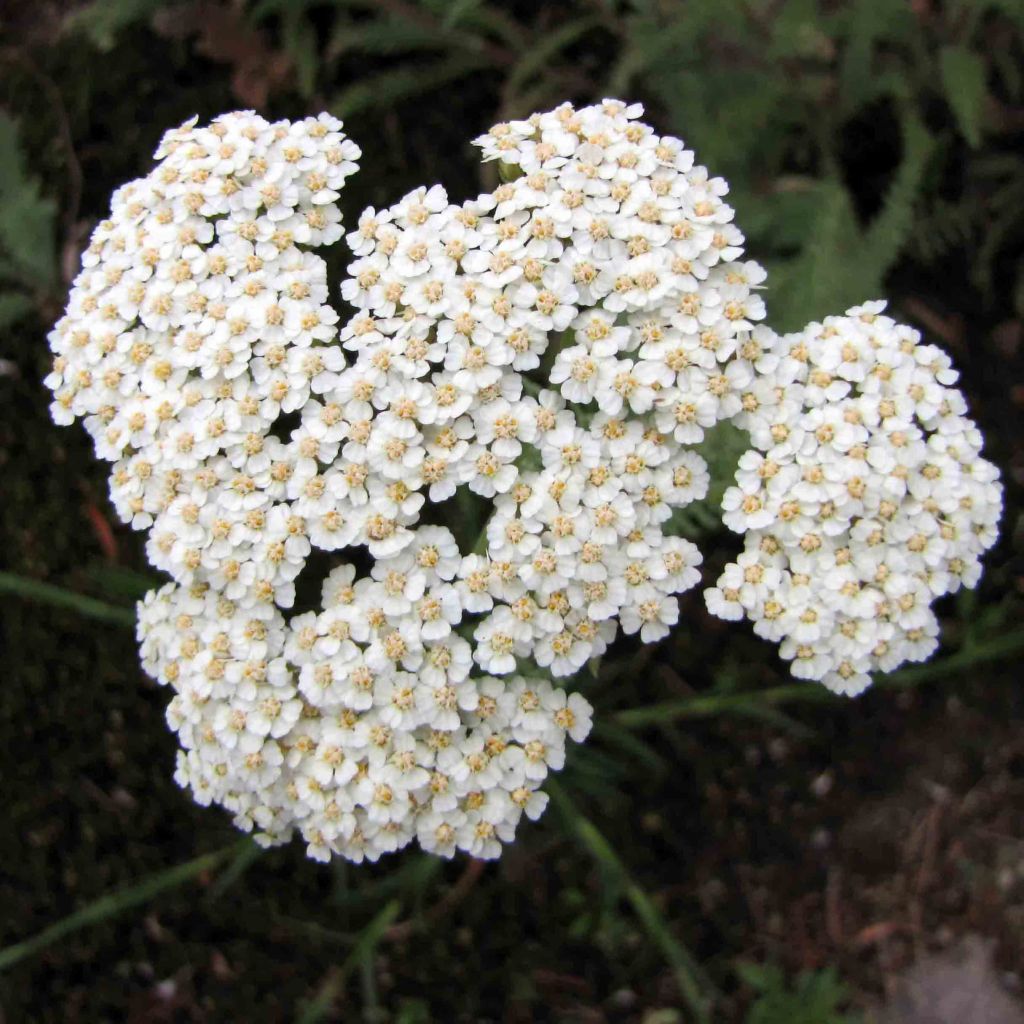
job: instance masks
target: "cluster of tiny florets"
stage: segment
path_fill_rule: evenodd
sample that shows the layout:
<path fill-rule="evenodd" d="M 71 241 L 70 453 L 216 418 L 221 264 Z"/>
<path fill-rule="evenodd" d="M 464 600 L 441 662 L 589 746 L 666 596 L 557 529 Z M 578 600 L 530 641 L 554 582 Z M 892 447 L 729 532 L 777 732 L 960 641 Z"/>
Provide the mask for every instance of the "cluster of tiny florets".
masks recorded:
<path fill-rule="evenodd" d="M 272 125 L 253 114 L 232 114 L 202 129 L 190 123 L 164 137 L 153 173 L 115 193 L 110 218 L 96 228 L 64 317 L 52 331 L 54 414 L 59 423 L 83 416 L 100 455 L 114 462 L 110 491 L 122 520 L 149 532 L 148 557 L 176 579 L 140 604 L 139 633 L 146 670 L 175 690 L 167 715 L 182 744 L 176 776 L 202 802 L 223 804 L 264 842 L 282 841 L 298 829 L 313 856 L 377 857 L 417 839 L 426 848 L 449 856 L 457 846 L 479 856 L 495 856 L 523 813 L 536 818 L 547 801 L 537 790 L 549 767 L 561 767 L 566 735 L 581 739 L 589 729 L 589 706 L 542 680 L 471 678 L 471 643 L 454 632 L 478 577 L 445 527 L 414 526 L 417 495 L 378 461 L 380 437 L 363 436 L 372 414 L 336 338 L 338 315 L 329 303 L 325 263 L 309 249 L 337 242 L 343 232 L 336 199 L 360 152 L 332 117 Z M 295 581 L 314 547 L 333 552 L 363 543 L 376 555 L 370 577 L 356 580 L 353 566 L 342 563 L 325 581 L 322 612 L 283 618 L 294 601 Z M 282 430 L 285 413 L 299 422 Z"/>
<path fill-rule="evenodd" d="M 123 521 L 148 532 L 147 557 L 174 579 L 140 603 L 139 636 L 145 669 L 174 690 L 167 717 L 181 742 L 176 778 L 202 803 L 221 803 L 265 843 L 301 834 L 312 857 L 376 858 L 416 840 L 430 852 L 496 857 L 523 817 L 537 818 L 548 801 L 539 786 L 590 729 L 590 705 L 553 685 L 601 656 L 620 630 L 651 642 L 678 621 L 677 595 L 698 583 L 701 553 L 674 533 L 675 512 L 708 493 L 708 466 L 693 448 L 718 421 L 731 420 L 750 431 L 753 443 L 725 500 L 727 525 L 746 534 L 746 551 L 708 594 L 710 609 L 728 618 L 747 616 L 793 660 L 795 674 L 855 693 L 873 671 L 926 655 L 935 644 L 934 597 L 977 579 L 979 554 L 993 541 L 1001 493 L 943 355 L 868 306 L 781 340 L 763 325 L 762 268 L 744 259 L 724 180 L 710 177 L 681 143 L 639 122 L 640 107 L 608 101 L 498 125 L 476 141 L 504 181 L 491 193 L 453 205 L 440 186 L 417 189 L 386 210 L 366 210 L 346 240 L 354 255 L 340 294 L 355 311 L 343 325 L 330 302 L 325 262 L 312 251 L 342 239 L 339 193 L 361 154 L 330 115 L 273 124 L 250 112 L 225 115 L 204 128 L 191 122 L 164 136 L 153 172 L 115 192 L 110 218 L 96 227 L 64 316 L 51 333 L 53 416 L 62 424 L 81 417 L 112 469 L 112 500 Z M 317 609 L 294 614 L 298 578 L 315 554 L 323 589 Z"/>
<path fill-rule="evenodd" d="M 1003 495 L 995 466 L 981 458 L 982 436 L 970 418 L 947 354 L 921 342 L 919 332 L 884 315 L 885 302 L 872 302 L 773 341 L 765 330 L 765 367 L 736 421 L 750 432 L 753 448 L 741 458 L 735 484 L 724 496 L 725 524 L 745 536 L 745 550 L 706 594 L 710 611 L 727 619 L 751 618 L 758 634 L 777 642 L 795 677 L 818 680 L 839 693 L 857 694 L 870 684 L 872 671 L 891 671 L 906 661 L 922 661 L 936 649 L 939 627 L 931 605 L 941 596 L 976 583 L 981 573 L 980 556 L 995 542 Z"/>
<path fill-rule="evenodd" d="M 453 206 L 440 186 L 416 190 L 387 210 L 366 210 L 348 241 L 357 256 L 341 293 L 357 310 L 340 334 L 356 362 L 342 377 L 344 417 L 357 428 L 331 472 L 348 473 L 354 460 L 387 488 L 369 501 L 374 532 L 364 537 L 372 556 L 392 557 L 410 543 L 423 501 L 442 502 L 463 486 L 494 505 L 484 533 L 459 570 L 457 614 L 474 620 L 472 658 L 482 670 L 499 675 L 515 671 L 517 659 L 528 659 L 557 676 L 569 676 L 606 649 L 620 627 L 650 642 L 666 634 L 679 615 L 675 595 L 697 583 L 700 557 L 692 543 L 665 533 L 672 512 L 706 495 L 708 476 L 704 460 L 685 446 L 702 440 L 704 429 L 736 413 L 760 353 L 750 328 L 764 313 L 754 289 L 765 275 L 756 264 L 739 261 L 741 242 L 721 179 L 710 178 L 677 139 L 659 137 L 636 119 L 641 110 L 610 101 L 578 111 L 568 105 L 523 122 L 498 125 L 477 141 L 487 158 L 502 158 L 508 180 L 490 194 Z"/>
<path fill-rule="evenodd" d="M 665 530 L 672 512 L 707 493 L 707 465 L 684 445 L 701 441 L 704 428 L 734 414 L 760 354 L 750 328 L 763 314 L 760 267 L 743 261 L 723 180 L 710 178 L 678 140 L 659 137 L 636 120 L 640 109 L 609 102 L 578 112 L 567 105 L 527 122 L 499 126 L 479 141 L 489 158 L 516 141 L 514 179 L 472 202 L 451 206 L 440 188 L 417 190 L 384 212 L 366 211 L 349 241 L 356 257 L 341 292 L 356 311 L 338 335 L 323 263 L 310 249 L 341 237 L 338 192 L 360 154 L 329 116 L 287 125 L 240 113 L 168 133 L 151 175 L 118 191 L 83 260 L 66 315 L 52 333 L 56 419 L 84 418 L 101 456 L 115 462 L 110 487 L 121 518 L 148 533 L 147 556 L 176 580 L 142 606 L 139 625 L 148 670 L 177 691 L 168 715 L 183 744 L 178 779 L 274 841 L 299 829 L 314 855 L 374 856 L 417 838 L 428 849 L 494 856 L 523 813 L 540 813 L 545 772 L 562 762 L 565 735 L 582 740 L 590 726 L 587 703 L 525 673 L 569 676 L 603 653 L 620 627 L 648 642 L 664 635 L 679 616 L 675 595 L 698 582 L 699 552 Z M 312 550 L 337 553 L 319 610 L 284 619 Z M 476 544 L 462 551 L 437 508 L 463 487 L 487 507 Z"/>
<path fill-rule="evenodd" d="M 324 260 L 307 250 L 335 243 L 342 233 L 338 194 L 360 153 L 330 116 L 271 124 L 254 114 L 229 114 L 200 129 L 192 122 L 166 134 L 156 154 L 159 164 L 147 177 L 121 187 L 113 196 L 110 216 L 94 230 L 65 312 L 48 339 L 56 357 L 47 384 L 54 392 L 53 415 L 60 424 L 82 417 L 100 457 L 112 461 L 111 496 L 122 519 L 140 529 L 152 527 L 151 560 L 180 579 L 224 568 L 211 565 L 208 539 L 224 532 L 222 519 L 237 520 L 255 504 L 256 477 L 279 462 L 288 467 L 300 458 L 301 441 L 278 441 L 269 431 L 280 413 L 303 408 L 323 375 L 339 365 L 337 349 L 326 344 L 336 336 L 337 314 L 329 304 Z"/>
<path fill-rule="evenodd" d="M 590 729 L 590 706 L 580 697 L 523 676 L 469 678 L 468 643 L 450 635 L 431 644 L 431 654 L 412 671 L 397 667 L 383 632 L 388 613 L 370 605 L 384 598 L 369 580 L 355 581 L 351 566 L 340 566 L 323 583 L 323 611 L 287 621 L 273 603 L 236 602 L 201 584 L 186 589 L 171 583 L 149 595 L 140 610 L 143 665 L 147 671 L 176 690 L 167 714 L 182 743 L 176 778 L 201 804 L 220 803 L 263 843 L 284 842 L 298 829 L 311 856 L 325 861 L 337 852 L 352 860 L 373 859 L 417 840 L 424 849 L 446 857 L 461 849 L 481 858 L 496 857 L 522 817 L 538 818 L 548 799 L 538 788 L 550 769 L 562 768 L 567 736 L 581 741 Z M 443 570 L 425 573 L 432 586 L 449 574 Z"/>

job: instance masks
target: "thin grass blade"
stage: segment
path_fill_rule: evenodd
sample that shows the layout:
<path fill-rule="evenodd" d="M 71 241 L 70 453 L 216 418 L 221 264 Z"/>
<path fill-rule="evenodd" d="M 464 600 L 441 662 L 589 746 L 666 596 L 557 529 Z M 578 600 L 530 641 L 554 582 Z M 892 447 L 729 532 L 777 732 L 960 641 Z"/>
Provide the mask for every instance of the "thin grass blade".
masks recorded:
<path fill-rule="evenodd" d="M 661 913 L 641 886 L 634 880 L 605 837 L 575 806 L 557 782 L 549 780 L 545 787 L 550 797 L 585 848 L 609 876 L 616 879 L 651 940 L 655 944 L 671 967 L 683 1001 L 700 1024 L 711 1022 L 710 1008 L 714 992 L 709 981 L 694 958 L 671 932 Z"/>
<path fill-rule="evenodd" d="M 70 609 L 85 617 L 115 625 L 134 627 L 136 618 L 134 610 L 110 604 L 66 589 L 58 586 L 7 572 L 0 572 L 0 594 L 11 594 L 32 601 Z"/>
<path fill-rule="evenodd" d="M 7 969 L 24 959 L 55 943 L 62 938 L 91 925 L 111 919 L 134 907 L 148 902 L 164 891 L 181 886 L 213 868 L 239 850 L 241 843 L 234 843 L 226 847 L 157 873 L 128 888 L 103 896 L 60 921 L 44 929 L 32 937 L 0 951 L 0 972 Z M 247 837 L 243 842 L 248 844 L 252 841 Z"/>
<path fill-rule="evenodd" d="M 207 903 L 212 903 L 219 899 L 230 887 L 236 883 L 252 864 L 262 856 L 266 851 L 254 841 L 250 841 L 240 845 L 235 856 L 210 887 L 206 897 Z"/>
<path fill-rule="evenodd" d="M 341 965 L 330 973 L 317 995 L 305 1008 L 298 1020 L 298 1024 L 315 1024 L 324 1019 L 338 995 L 342 990 L 346 980 L 353 968 L 368 962 L 387 929 L 399 914 L 401 903 L 396 899 L 386 904 L 382 909 L 358 935 L 352 949 Z"/>

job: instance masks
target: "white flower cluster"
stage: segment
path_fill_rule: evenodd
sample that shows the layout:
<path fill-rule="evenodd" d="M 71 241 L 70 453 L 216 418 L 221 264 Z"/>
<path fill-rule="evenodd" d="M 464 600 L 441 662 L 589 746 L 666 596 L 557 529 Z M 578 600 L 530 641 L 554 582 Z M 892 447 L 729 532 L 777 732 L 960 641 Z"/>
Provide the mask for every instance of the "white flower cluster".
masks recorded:
<path fill-rule="evenodd" d="M 590 707 L 578 694 L 570 697 L 544 680 L 469 678 L 468 643 L 452 636 L 436 644 L 417 671 L 396 670 L 389 651 L 369 640 L 391 616 L 368 595 L 378 586 L 366 580 L 355 582 L 351 566 L 335 568 L 324 584 L 324 611 L 287 622 L 273 603 L 236 602 L 202 583 L 187 589 L 171 583 L 149 594 L 139 610 L 144 668 L 176 691 L 167 718 L 181 740 L 176 780 L 191 787 L 199 804 L 219 803 L 234 813 L 236 823 L 266 844 L 285 841 L 298 829 L 310 856 L 327 861 L 335 852 L 357 862 L 399 849 L 416 838 L 425 850 L 449 857 L 459 848 L 483 859 L 497 856 L 523 814 L 535 819 L 543 812 L 548 798 L 537 789 L 549 770 L 562 767 L 567 736 L 581 741 L 590 729 Z M 442 561 L 425 574 L 434 584 L 448 574 Z"/>
<path fill-rule="evenodd" d="M 870 302 L 779 339 L 761 327 L 764 356 L 758 381 L 745 398 L 737 423 L 750 432 L 753 448 L 741 458 L 734 485 L 724 496 L 725 523 L 745 536 L 745 550 L 706 594 L 709 610 L 725 619 L 751 618 L 758 634 L 777 642 L 795 677 L 819 680 L 836 692 L 854 695 L 869 686 L 871 671 L 890 671 L 906 661 L 924 661 L 937 647 L 938 623 L 930 606 L 938 597 L 976 583 L 981 573 L 980 556 L 995 542 L 1003 497 L 996 467 L 980 457 L 983 437 L 970 419 L 947 354 L 922 342 L 918 332 L 883 315 L 885 302 Z"/>
<path fill-rule="evenodd" d="M 639 123 L 640 107 L 608 101 L 578 111 L 569 106 L 494 128 L 476 142 L 508 179 L 493 192 L 454 206 L 439 186 L 418 189 L 385 211 L 367 210 L 347 240 L 355 256 L 340 292 L 356 311 L 339 330 L 322 259 L 310 250 L 342 238 L 339 192 L 360 154 L 331 116 L 271 124 L 251 112 L 225 115 L 204 128 L 191 122 L 164 136 L 153 173 L 116 191 L 110 218 L 96 228 L 64 315 L 51 334 L 55 419 L 83 418 L 100 456 L 114 463 L 110 492 L 121 519 L 148 532 L 147 557 L 175 580 L 140 603 L 139 634 L 145 668 L 175 691 L 167 715 L 182 744 L 176 777 L 202 803 L 219 802 L 266 843 L 301 833 L 313 857 L 374 858 L 414 841 L 441 855 L 497 856 L 522 819 L 544 811 L 543 779 L 590 730 L 590 705 L 539 677 L 570 677 L 604 652 L 620 628 L 648 643 L 665 635 L 678 618 L 676 595 L 698 582 L 699 551 L 672 533 L 672 513 L 707 494 L 708 466 L 692 448 L 717 421 L 735 419 L 754 439 L 726 501 L 728 525 L 747 534 L 747 550 L 708 596 L 713 611 L 735 619 L 746 614 L 794 660 L 794 673 L 854 693 L 870 671 L 929 653 L 936 629 L 930 601 L 978 575 L 978 555 L 993 541 L 1000 491 L 943 356 L 869 306 L 782 340 L 761 325 L 763 269 L 745 260 L 722 179 L 711 178 L 680 142 Z M 315 552 L 325 575 L 319 609 L 293 615 L 297 580 Z M 474 523 L 453 521 L 482 508 L 479 538 L 458 546 Z"/>
<path fill-rule="evenodd" d="M 566 735 L 581 739 L 589 729 L 589 706 L 542 681 L 470 679 L 470 642 L 452 633 L 465 603 L 452 580 L 464 562 L 445 528 L 401 529 L 402 544 L 388 543 L 393 479 L 379 475 L 357 439 L 370 409 L 345 390 L 346 355 L 336 343 L 337 315 L 329 304 L 324 262 L 305 248 L 332 244 L 342 236 L 337 197 L 360 152 L 331 117 L 271 125 L 253 114 L 231 114 L 202 129 L 190 123 L 164 137 L 153 173 L 115 193 L 110 219 L 96 229 L 64 317 L 52 331 L 54 414 L 59 423 L 83 416 L 101 456 L 115 462 L 110 489 L 122 519 L 150 532 L 147 556 L 177 579 L 141 604 L 139 630 L 145 668 L 177 691 L 167 715 L 183 746 L 176 777 L 203 802 L 217 801 L 265 842 L 283 841 L 298 828 L 314 856 L 376 857 L 418 838 L 424 847 L 449 856 L 457 846 L 480 856 L 495 856 L 524 811 L 536 818 L 547 801 L 536 789 L 550 766 L 561 767 Z M 285 621 L 281 611 L 294 603 L 294 583 L 314 546 L 332 551 L 366 540 L 379 557 L 371 578 L 356 582 L 350 564 L 337 568 L 325 583 L 324 610 Z M 287 413 L 301 421 L 289 436 L 279 436 Z"/>
<path fill-rule="evenodd" d="M 252 114 L 227 115 L 204 129 L 188 124 L 164 138 L 153 173 L 115 193 L 111 216 L 94 234 L 64 317 L 53 330 L 55 418 L 84 417 L 101 456 L 115 462 L 111 488 L 121 518 L 150 533 L 147 556 L 176 580 L 146 603 L 139 621 L 147 668 L 178 691 L 168 715 L 184 746 L 177 777 L 274 841 L 299 828 L 315 855 L 377 856 L 416 837 L 426 848 L 494 856 L 524 811 L 540 813 L 545 772 L 562 764 L 565 735 L 582 740 L 590 726 L 586 701 L 517 674 L 532 664 L 566 677 L 603 652 L 620 625 L 648 641 L 663 636 L 679 614 L 673 594 L 695 585 L 700 557 L 693 545 L 663 532 L 670 514 L 707 491 L 706 465 L 682 445 L 701 440 L 703 428 L 735 412 L 758 355 L 749 330 L 764 308 L 751 291 L 765 276 L 757 265 L 743 262 L 723 183 L 693 165 L 692 153 L 636 121 L 640 109 L 610 102 L 578 112 L 569 107 L 497 129 L 480 141 L 490 156 L 516 142 L 517 178 L 473 202 L 452 207 L 440 189 L 418 190 L 387 211 L 365 213 L 350 240 L 357 257 L 341 292 L 358 310 L 337 337 L 322 260 L 307 250 L 341 237 L 338 192 L 360 153 L 330 117 L 273 125 Z M 463 485 L 492 506 L 474 550 L 463 553 L 435 510 Z M 338 553 L 318 611 L 283 619 L 312 549 Z M 358 581 L 352 564 L 366 547 L 371 573 Z"/>
<path fill-rule="evenodd" d="M 161 161 L 147 177 L 123 186 L 113 196 L 110 217 L 98 225 L 86 250 L 65 313 L 48 338 L 56 357 L 47 384 L 54 392 L 53 416 L 61 424 L 82 416 L 100 457 L 114 462 L 110 491 L 120 517 L 139 529 L 153 526 L 150 560 L 182 580 L 199 570 L 214 572 L 208 542 L 216 537 L 221 552 L 240 541 L 223 533 L 222 519 L 235 520 L 255 508 L 256 477 L 281 460 L 286 467 L 299 458 L 298 445 L 286 445 L 268 435 L 279 413 L 303 408 L 324 373 L 343 362 L 336 348 L 323 345 L 335 337 L 338 316 L 329 304 L 324 261 L 304 249 L 330 245 L 342 236 L 341 215 L 336 203 L 343 182 L 355 169 L 360 150 L 341 132 L 341 123 L 326 115 L 293 124 L 271 124 L 253 114 L 236 112 L 198 129 L 193 121 L 165 135 L 155 156 Z"/>
<path fill-rule="evenodd" d="M 357 357 L 339 381 L 338 397 L 350 434 L 329 474 L 358 475 L 375 484 L 362 537 L 375 557 L 390 557 L 410 543 L 423 501 L 442 502 L 463 485 L 494 505 L 485 536 L 459 569 L 457 616 L 484 617 L 474 628 L 473 659 L 483 670 L 499 675 L 515 671 L 517 658 L 529 658 L 556 676 L 570 675 L 604 651 L 619 627 L 650 642 L 666 634 L 679 615 L 675 595 L 697 583 L 700 555 L 691 543 L 664 533 L 671 513 L 706 494 L 706 463 L 685 445 L 701 441 L 704 428 L 737 412 L 761 351 L 750 330 L 765 308 L 752 290 L 765 276 L 756 264 L 739 262 L 741 237 L 722 198 L 728 186 L 706 173 L 677 139 L 659 137 L 637 120 L 641 108 L 608 101 L 578 111 L 567 104 L 526 121 L 499 125 L 477 141 L 486 155 L 512 164 L 512 179 L 473 201 L 451 205 L 441 187 L 418 189 L 385 211 L 367 210 L 348 241 L 357 256 L 341 294 L 358 310 L 341 332 L 342 344 Z"/>

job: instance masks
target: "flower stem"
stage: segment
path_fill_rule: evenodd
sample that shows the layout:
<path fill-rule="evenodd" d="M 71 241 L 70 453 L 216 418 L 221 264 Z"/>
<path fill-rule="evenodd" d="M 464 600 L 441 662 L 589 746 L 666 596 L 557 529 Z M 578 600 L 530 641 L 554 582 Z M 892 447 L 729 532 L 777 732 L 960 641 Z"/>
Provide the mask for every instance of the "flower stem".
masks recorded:
<path fill-rule="evenodd" d="M 134 627 L 136 619 L 134 610 L 110 604 L 66 589 L 58 586 L 7 572 L 0 572 L 0 594 L 11 594 L 32 601 L 70 609 L 86 617 L 117 625 Z"/>
<path fill-rule="evenodd" d="M 577 809 L 567 794 L 555 780 L 549 779 L 544 787 L 552 800 L 579 840 L 610 878 L 617 881 L 648 935 L 671 966 L 682 999 L 691 1011 L 695 1020 L 702 1024 L 711 1021 L 710 1008 L 714 991 L 697 962 L 689 952 L 671 933 L 663 916 L 651 898 L 632 877 L 612 846 L 594 824 Z"/>

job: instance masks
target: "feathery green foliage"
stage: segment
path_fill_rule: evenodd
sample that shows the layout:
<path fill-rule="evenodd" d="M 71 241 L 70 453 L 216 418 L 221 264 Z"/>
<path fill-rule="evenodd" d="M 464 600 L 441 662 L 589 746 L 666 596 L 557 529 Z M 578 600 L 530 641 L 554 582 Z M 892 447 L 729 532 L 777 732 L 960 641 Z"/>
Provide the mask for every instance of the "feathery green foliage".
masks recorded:
<path fill-rule="evenodd" d="M 855 1024 L 860 1018 L 844 1013 L 843 1008 L 849 1001 L 849 990 L 841 983 L 834 968 L 801 972 L 794 980 L 795 984 L 790 988 L 784 973 L 776 966 L 760 966 L 748 963 L 738 966 L 737 972 L 743 981 L 757 993 L 757 998 L 748 1011 L 744 1024 Z"/>
<path fill-rule="evenodd" d="M 45 293 L 53 283 L 56 273 L 54 225 L 56 208 L 54 200 L 42 194 L 40 186 L 27 169 L 19 141 L 17 123 L 5 112 L 0 109 L 0 327 L 13 321 L 27 312 L 26 302 L 31 296 Z"/>

